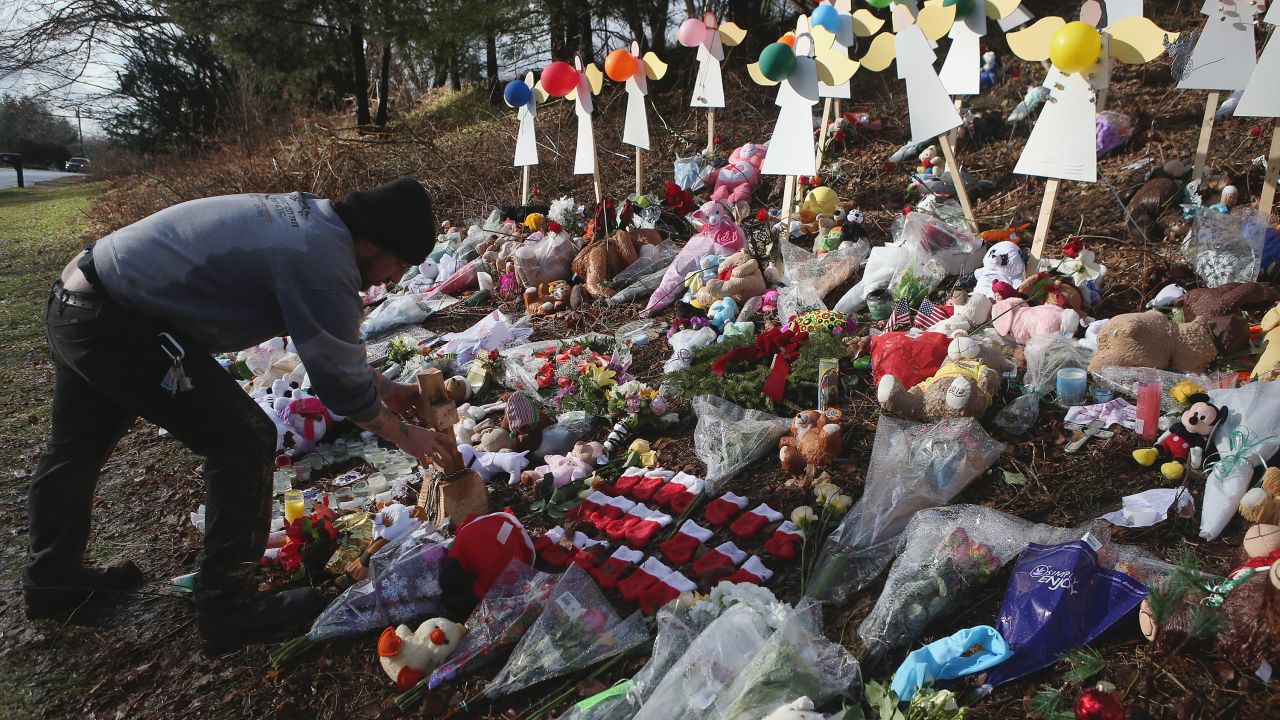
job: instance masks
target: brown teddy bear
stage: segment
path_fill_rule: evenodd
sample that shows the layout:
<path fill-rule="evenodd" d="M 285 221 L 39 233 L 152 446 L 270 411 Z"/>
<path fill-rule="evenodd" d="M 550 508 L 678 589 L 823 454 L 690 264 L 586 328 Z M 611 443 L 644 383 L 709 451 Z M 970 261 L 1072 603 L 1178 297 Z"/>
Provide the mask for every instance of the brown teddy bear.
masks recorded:
<path fill-rule="evenodd" d="M 1239 505 L 1239 511 L 1242 517 L 1251 522 L 1256 523 L 1275 524 L 1280 523 L 1280 468 L 1276 467 L 1266 468 L 1263 475 L 1261 486 L 1248 490 L 1242 498 Z"/>
<path fill-rule="evenodd" d="M 1175 324 L 1157 309 L 1145 312 L 1122 314 L 1108 321 L 1097 337 L 1098 350 L 1090 362 L 1089 368 L 1092 372 L 1106 366 L 1133 367 L 1147 367 L 1159 369 L 1173 369 L 1195 373 L 1202 373 L 1218 355 L 1209 323 L 1204 317 L 1188 323 Z"/>
<path fill-rule="evenodd" d="M 718 277 L 707 281 L 699 290 L 696 296 L 697 305 L 708 308 L 717 300 L 731 296 L 740 306 L 749 299 L 763 294 L 767 287 L 765 279 L 758 262 L 747 253 L 740 251 L 722 260 L 718 268 Z"/>
<path fill-rule="evenodd" d="M 804 475 L 807 481 L 812 481 L 818 470 L 833 463 L 842 448 L 842 435 L 840 425 L 826 422 L 826 417 L 816 410 L 803 410 L 793 418 L 789 435 L 779 439 L 779 457 L 783 470 L 795 476 Z"/>
<path fill-rule="evenodd" d="M 1191 640 L 1189 619 L 1192 602 L 1212 606 L 1220 606 L 1227 622 L 1213 642 L 1213 652 L 1246 668 L 1259 668 L 1264 663 L 1280 663 L 1280 526 L 1260 524 L 1248 528 L 1243 541 L 1239 565 L 1229 574 L 1226 582 L 1209 587 L 1209 596 L 1200 601 L 1188 596 L 1186 606 L 1178 609 L 1162 624 L 1157 624 L 1149 598 L 1143 601 L 1139 615 L 1141 632 L 1159 648 L 1166 651 L 1178 650 Z"/>
<path fill-rule="evenodd" d="M 576 288 L 563 281 L 555 281 L 551 283 L 544 283 L 536 287 L 530 287 L 525 290 L 523 297 L 526 308 L 526 313 L 534 317 L 551 315 L 572 306 Z"/>
<path fill-rule="evenodd" d="M 877 399 L 887 412 L 915 421 L 936 421 L 949 417 L 981 417 L 988 410 L 995 395 L 1000 390 L 1001 378 L 998 372 L 980 361 L 981 348 L 978 342 L 968 336 L 960 336 L 952 340 L 948 348 L 948 359 L 934 375 L 908 390 L 892 375 L 883 375 L 878 386 Z"/>
<path fill-rule="evenodd" d="M 1240 312 L 1245 309 L 1260 308 L 1275 302 L 1280 296 L 1272 286 L 1258 282 L 1227 283 L 1214 288 L 1197 288 L 1190 290 L 1173 304 L 1182 306 L 1185 320 L 1189 322 L 1201 317 L 1206 318 L 1213 328 L 1213 335 L 1222 354 L 1230 355 L 1248 349 L 1250 341 L 1249 324 Z"/>

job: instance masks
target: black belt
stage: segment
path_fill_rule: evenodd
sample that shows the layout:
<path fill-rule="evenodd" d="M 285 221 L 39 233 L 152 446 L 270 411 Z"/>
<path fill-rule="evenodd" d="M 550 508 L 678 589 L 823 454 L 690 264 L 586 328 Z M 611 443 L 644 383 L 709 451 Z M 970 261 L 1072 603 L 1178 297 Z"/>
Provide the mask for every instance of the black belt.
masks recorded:
<path fill-rule="evenodd" d="M 59 284 L 53 288 L 53 295 L 56 301 L 69 306 L 92 310 L 100 309 L 103 305 L 102 299 L 97 294 L 82 293 L 67 291 Z"/>

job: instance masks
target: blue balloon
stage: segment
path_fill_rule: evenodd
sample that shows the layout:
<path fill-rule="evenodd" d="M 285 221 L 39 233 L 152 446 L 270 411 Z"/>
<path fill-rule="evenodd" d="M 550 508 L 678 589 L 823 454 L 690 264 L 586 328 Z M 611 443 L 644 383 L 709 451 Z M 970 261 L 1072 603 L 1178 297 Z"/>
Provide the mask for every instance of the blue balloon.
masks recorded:
<path fill-rule="evenodd" d="M 821 26 L 830 32 L 837 33 L 840 27 L 840 15 L 838 10 L 831 4 L 823 3 L 815 8 L 811 15 L 811 20 L 812 24 Z"/>
<path fill-rule="evenodd" d="M 503 94 L 504 100 L 510 107 L 521 107 L 527 105 L 532 98 L 532 91 L 524 81 L 520 80 L 513 80 L 506 85 Z"/>

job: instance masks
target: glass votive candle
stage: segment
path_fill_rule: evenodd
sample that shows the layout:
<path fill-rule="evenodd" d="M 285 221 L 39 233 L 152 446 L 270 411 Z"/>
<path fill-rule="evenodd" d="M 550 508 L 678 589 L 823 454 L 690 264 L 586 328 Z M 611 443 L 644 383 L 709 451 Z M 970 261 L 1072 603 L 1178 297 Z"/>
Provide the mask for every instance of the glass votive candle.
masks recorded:
<path fill-rule="evenodd" d="M 321 455 L 315 452 L 311 452 L 303 457 L 303 461 L 309 466 L 312 471 L 317 471 L 323 468 L 324 464 L 324 460 Z"/>
<path fill-rule="evenodd" d="M 300 490 L 290 490 L 284 494 L 284 515 L 286 523 L 291 523 L 305 515 L 305 502 L 303 494 Z"/>
<path fill-rule="evenodd" d="M 292 465 L 292 468 L 299 483 L 305 484 L 310 482 L 311 472 L 311 466 L 306 463 L 300 462 Z"/>
<path fill-rule="evenodd" d="M 293 475 L 292 468 L 286 471 L 282 468 L 273 472 L 273 494 L 278 495 L 285 493 L 292 489 L 292 479 Z"/>
<path fill-rule="evenodd" d="M 366 482 L 369 491 L 376 494 L 386 491 L 390 488 L 390 483 L 386 476 L 381 471 L 370 475 Z"/>
<path fill-rule="evenodd" d="M 1056 382 L 1056 388 L 1059 402 L 1066 405 L 1078 405 L 1085 401 L 1087 385 L 1087 370 L 1080 368 L 1062 368 L 1057 371 Z"/>
<path fill-rule="evenodd" d="M 1115 395 L 1109 388 L 1098 387 L 1093 390 L 1093 399 L 1095 404 L 1102 404 L 1111 401 Z"/>
<path fill-rule="evenodd" d="M 334 462 L 341 462 L 347 460 L 349 457 L 349 450 L 344 440 L 340 438 L 332 444 L 332 451 Z"/>

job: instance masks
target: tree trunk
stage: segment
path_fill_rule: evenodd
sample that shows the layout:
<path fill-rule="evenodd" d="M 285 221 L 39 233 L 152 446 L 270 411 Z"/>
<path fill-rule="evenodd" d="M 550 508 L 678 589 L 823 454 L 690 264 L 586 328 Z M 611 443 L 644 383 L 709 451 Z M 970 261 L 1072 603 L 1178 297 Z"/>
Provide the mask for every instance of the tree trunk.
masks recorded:
<path fill-rule="evenodd" d="M 547 4 L 549 12 L 549 35 L 551 43 L 550 51 L 553 60 L 561 60 L 565 58 L 568 52 L 568 26 L 562 0 L 550 0 Z"/>
<path fill-rule="evenodd" d="M 456 47 L 452 49 L 450 59 L 450 79 L 452 90 L 459 91 L 462 89 L 461 64 L 460 54 Z"/>
<path fill-rule="evenodd" d="M 388 121 L 388 108 L 390 96 L 390 70 L 392 53 L 391 44 L 388 40 L 384 45 L 382 51 L 379 93 L 379 104 L 375 123 L 378 128 L 385 128 Z"/>
<path fill-rule="evenodd" d="M 362 24 L 357 21 L 352 21 L 349 26 L 349 37 L 351 56 L 353 87 L 356 98 L 357 120 L 357 125 L 363 127 L 369 126 L 371 122 L 369 104 L 369 90 Z"/>
<path fill-rule="evenodd" d="M 486 29 L 486 73 L 489 86 L 489 96 L 490 102 L 496 102 L 501 93 L 501 89 L 496 44 L 496 34 L 495 29 L 491 26 Z"/>
<path fill-rule="evenodd" d="M 632 39 L 639 43 L 642 49 L 647 47 L 644 24 L 641 10 L 637 3 L 629 0 L 624 7 L 625 20 L 631 33 Z"/>
<path fill-rule="evenodd" d="M 591 19 L 591 5 L 589 0 L 576 0 L 576 11 L 579 23 L 578 42 L 578 53 L 581 57 L 584 67 L 594 61 L 594 52 Z"/>
<path fill-rule="evenodd" d="M 659 54 L 666 50 L 666 32 L 670 11 L 670 3 L 663 2 L 652 5 L 649 17 L 649 30 L 650 49 Z"/>

